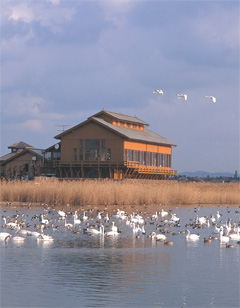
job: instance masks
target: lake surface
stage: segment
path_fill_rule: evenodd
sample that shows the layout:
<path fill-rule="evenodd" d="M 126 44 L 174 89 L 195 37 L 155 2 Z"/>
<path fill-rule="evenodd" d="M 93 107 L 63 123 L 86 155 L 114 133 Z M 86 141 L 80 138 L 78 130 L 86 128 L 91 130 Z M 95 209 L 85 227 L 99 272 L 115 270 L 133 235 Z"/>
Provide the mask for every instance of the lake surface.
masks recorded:
<path fill-rule="evenodd" d="M 147 214 L 141 212 L 146 222 L 145 226 L 146 234 L 137 238 L 135 233 L 126 224 L 126 220 L 110 219 L 122 231 L 118 236 L 108 237 L 100 235 L 88 236 L 83 231 L 87 224 L 81 221 L 81 230 L 75 234 L 66 228 L 63 221 L 57 220 L 59 216 L 56 210 L 39 208 L 19 208 L 7 207 L 1 208 L 1 215 L 12 217 L 17 213 L 22 220 L 32 225 L 23 229 L 35 231 L 34 224 L 39 224 L 39 213 L 44 214 L 58 229 L 44 229 L 44 233 L 52 236 L 54 241 L 41 241 L 32 236 L 25 236 L 24 243 L 17 243 L 12 240 L 5 242 L 0 242 L 1 256 L 1 307 L 240 307 L 239 299 L 240 279 L 239 275 L 240 245 L 235 241 L 229 241 L 235 248 L 229 248 L 220 244 L 219 240 L 214 240 L 210 243 L 204 243 L 203 238 L 213 234 L 214 228 L 212 224 L 201 229 L 195 229 L 190 225 L 196 217 L 215 215 L 219 211 L 222 215 L 216 222 L 223 226 L 230 218 L 232 223 L 240 224 L 239 207 L 218 206 L 220 207 L 209 207 L 189 208 L 179 207 L 171 209 L 180 219 L 180 226 L 170 226 L 165 221 L 165 228 L 175 233 L 167 233 L 160 218 L 154 223 Z M 147 236 L 153 231 L 159 233 L 164 230 L 168 240 L 173 241 L 173 246 L 168 246 Z M 192 233 L 200 233 L 200 240 L 192 242 L 186 240 L 186 234 L 178 232 L 187 229 Z M 16 231 L 2 228 L 3 222 L 1 222 L 1 232 L 6 231 L 14 235 Z M 72 215 L 68 215 L 67 222 L 73 223 Z M 107 231 L 109 223 L 104 223 Z M 167 221 L 172 218 L 167 216 Z"/>

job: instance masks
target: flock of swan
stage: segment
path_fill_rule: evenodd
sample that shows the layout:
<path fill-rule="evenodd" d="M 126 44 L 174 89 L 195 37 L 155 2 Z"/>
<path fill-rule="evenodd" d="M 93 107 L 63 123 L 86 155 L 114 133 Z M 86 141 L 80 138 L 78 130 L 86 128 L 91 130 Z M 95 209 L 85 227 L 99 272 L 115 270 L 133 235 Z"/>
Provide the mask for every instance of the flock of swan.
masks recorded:
<path fill-rule="evenodd" d="M 188 99 L 188 95 L 186 94 L 177 94 L 177 98 L 180 99 L 182 98 L 186 101 Z M 158 94 L 163 95 L 163 90 L 159 89 L 157 89 L 153 91 L 154 94 Z M 204 96 L 207 98 L 211 99 L 213 103 L 216 103 L 216 97 L 212 96 Z"/>
<path fill-rule="evenodd" d="M 174 245 L 173 241 L 168 239 L 169 235 L 185 234 L 186 241 L 200 241 L 201 235 L 196 230 L 207 230 L 209 234 L 208 238 L 204 237 L 204 243 L 211 243 L 212 240 L 217 240 L 228 248 L 234 248 L 234 243 L 240 244 L 240 221 L 239 210 L 235 210 L 234 214 L 237 220 L 229 219 L 223 222 L 222 215 L 219 211 L 209 216 L 203 216 L 199 217 L 196 213 L 195 217 L 190 219 L 189 223 L 181 225 L 181 220 L 172 210 L 166 211 L 162 209 L 153 213 L 144 213 L 140 212 L 128 214 L 124 211 L 119 209 L 113 211 L 111 216 L 106 207 L 104 211 L 94 211 L 93 209 L 81 210 L 84 212 L 58 210 L 48 207 L 44 207 L 44 213 L 37 214 L 31 217 L 27 214 L 21 214 L 18 210 L 15 215 L 10 216 L 2 215 L 2 232 L 0 232 L 0 241 L 7 243 L 10 241 L 18 243 L 24 242 L 28 236 L 34 238 L 38 241 L 54 241 L 54 237 L 47 234 L 48 230 L 52 231 L 63 230 L 77 234 L 81 234 L 89 236 L 114 237 L 125 234 L 126 230 L 135 237 L 138 238 L 145 236 L 153 241 L 159 241 L 166 245 Z M 180 227 L 184 227 L 183 231 Z"/>

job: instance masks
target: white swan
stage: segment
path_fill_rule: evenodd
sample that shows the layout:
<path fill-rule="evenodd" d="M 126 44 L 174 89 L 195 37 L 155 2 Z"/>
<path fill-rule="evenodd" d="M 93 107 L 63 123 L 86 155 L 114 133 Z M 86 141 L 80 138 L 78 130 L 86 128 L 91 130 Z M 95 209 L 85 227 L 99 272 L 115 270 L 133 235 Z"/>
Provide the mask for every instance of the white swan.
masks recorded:
<path fill-rule="evenodd" d="M 216 98 L 213 96 L 205 96 L 206 98 L 210 98 L 214 104 L 215 102 L 216 104 Z"/>
<path fill-rule="evenodd" d="M 88 219 L 88 215 L 87 217 L 85 212 L 84 210 L 83 216 L 82 220 L 83 218 L 84 221 Z"/>
<path fill-rule="evenodd" d="M 156 89 L 156 90 L 152 92 L 155 94 L 159 94 L 163 95 L 163 90 Z"/>
<path fill-rule="evenodd" d="M 38 240 L 49 241 L 53 241 L 54 240 L 53 237 L 52 237 L 48 235 L 43 233 L 43 229 L 44 227 L 45 226 L 41 225 L 41 233 L 37 238 Z"/>
<path fill-rule="evenodd" d="M 229 237 L 231 240 L 235 240 L 240 241 L 239 227 L 238 226 L 237 231 L 236 233 L 231 233 L 229 236 Z"/>
<path fill-rule="evenodd" d="M 60 217 L 65 217 L 66 215 L 66 213 L 64 211 L 58 210 L 58 213 Z"/>
<path fill-rule="evenodd" d="M 65 227 L 71 227 L 69 228 L 73 227 L 73 225 L 69 223 L 66 223 L 66 216 L 64 219 L 65 223 L 64 224 Z"/>
<path fill-rule="evenodd" d="M 104 221 L 107 222 L 109 221 L 109 216 L 107 212 L 105 218 L 104 216 Z"/>
<path fill-rule="evenodd" d="M 158 218 L 158 212 L 156 210 L 156 213 L 151 216 L 152 221 L 153 220 L 157 220 Z"/>
<path fill-rule="evenodd" d="M 177 94 L 178 98 L 178 99 L 183 98 L 184 98 L 185 102 L 187 99 L 187 94 Z"/>
<path fill-rule="evenodd" d="M 93 235 L 100 234 L 104 235 L 104 226 L 102 225 L 100 225 L 99 229 L 89 228 L 88 227 L 86 233 L 89 235 Z"/>
<path fill-rule="evenodd" d="M 191 231 L 187 230 L 186 240 L 190 240 L 194 241 L 199 239 L 200 237 L 200 235 L 196 234 L 190 234 L 190 232 Z"/>
<path fill-rule="evenodd" d="M 228 243 L 229 241 L 229 237 L 227 236 L 223 236 L 223 227 L 221 226 L 219 234 L 219 237 L 220 243 Z"/>
<path fill-rule="evenodd" d="M 165 241 L 166 240 L 166 236 L 163 234 L 156 234 L 156 232 L 152 232 L 151 235 L 152 239 L 156 239 L 156 241 Z"/>
<path fill-rule="evenodd" d="M 78 217 L 74 215 L 73 217 L 74 219 L 74 225 L 80 224 L 81 222 L 80 218 L 79 220 Z"/>
<path fill-rule="evenodd" d="M 0 232 L 0 239 L 1 241 L 5 241 L 13 236 L 9 233 L 7 232 Z"/>
<path fill-rule="evenodd" d="M 164 217 L 168 215 L 169 214 L 166 210 L 165 212 L 162 208 L 161 212 L 161 216 Z"/>

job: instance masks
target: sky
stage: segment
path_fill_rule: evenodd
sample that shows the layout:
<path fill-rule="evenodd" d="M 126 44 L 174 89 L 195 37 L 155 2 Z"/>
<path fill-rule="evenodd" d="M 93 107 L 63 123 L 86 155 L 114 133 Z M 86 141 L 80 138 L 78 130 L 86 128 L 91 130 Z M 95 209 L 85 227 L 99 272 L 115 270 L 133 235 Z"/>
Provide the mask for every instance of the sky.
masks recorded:
<path fill-rule="evenodd" d="M 240 12 L 239 1 L 231 0 L 200 1 L 124 0 L 95 1 L 61 0 L 21 1 L 1 0 L 1 156 L 9 153 L 8 146 L 19 141 L 23 141 L 37 148 L 47 148 L 59 141 L 53 138 L 62 131 L 80 123 L 103 109 L 138 117 L 149 124 L 149 129 L 177 144 L 173 149 L 172 167 L 180 172 L 188 171 L 229 172 L 239 171 L 239 154 L 240 150 L 239 129 L 240 102 L 239 79 Z M 177 94 L 188 94 L 187 100 L 177 98 Z M 156 89 L 163 89 L 163 95 L 152 93 Z M 205 95 L 217 97 L 215 103 Z"/>

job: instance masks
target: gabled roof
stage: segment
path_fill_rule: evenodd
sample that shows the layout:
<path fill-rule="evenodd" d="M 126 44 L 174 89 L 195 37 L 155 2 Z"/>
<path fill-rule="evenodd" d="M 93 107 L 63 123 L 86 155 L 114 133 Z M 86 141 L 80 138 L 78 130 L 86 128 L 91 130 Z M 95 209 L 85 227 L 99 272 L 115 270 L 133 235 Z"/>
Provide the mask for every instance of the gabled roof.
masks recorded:
<path fill-rule="evenodd" d="M 138 124 L 140 124 L 148 126 L 150 125 L 146 122 L 141 120 L 135 116 L 131 116 L 120 113 L 111 112 L 109 111 L 103 110 L 99 112 L 98 113 L 93 115 L 92 117 L 98 117 L 103 114 L 106 114 L 115 119 L 122 121 L 126 121 Z"/>
<path fill-rule="evenodd" d="M 10 153 L 5 155 L 1 157 L 0 156 L 0 161 L 1 165 L 8 163 L 10 161 L 15 159 L 16 158 L 29 152 L 33 154 L 34 156 L 38 156 L 39 158 L 43 158 L 45 157 L 41 154 L 41 150 L 38 149 L 28 148 L 20 152 Z"/>
<path fill-rule="evenodd" d="M 150 143 L 164 144 L 165 145 L 176 146 L 176 144 L 165 138 L 155 133 L 148 129 L 144 128 L 144 130 L 131 129 L 129 128 L 118 126 L 113 125 L 107 122 L 102 119 L 94 117 L 92 117 L 93 120 L 102 125 L 121 135 L 125 138 L 137 141 L 140 141 Z"/>
<path fill-rule="evenodd" d="M 116 133 L 124 138 L 131 140 L 143 142 L 147 143 L 151 143 L 162 144 L 172 146 L 176 146 L 176 144 L 165 138 L 145 128 L 142 130 L 133 129 L 119 126 L 115 126 L 101 118 L 96 117 L 91 117 L 87 118 L 89 119 L 69 129 L 54 137 L 54 138 L 59 139 L 66 134 L 67 134 L 71 132 L 92 121 Z"/>
<path fill-rule="evenodd" d="M 20 141 L 12 145 L 8 146 L 8 148 L 15 148 L 22 149 L 29 148 L 33 148 L 32 146 L 24 142 Z"/>

